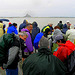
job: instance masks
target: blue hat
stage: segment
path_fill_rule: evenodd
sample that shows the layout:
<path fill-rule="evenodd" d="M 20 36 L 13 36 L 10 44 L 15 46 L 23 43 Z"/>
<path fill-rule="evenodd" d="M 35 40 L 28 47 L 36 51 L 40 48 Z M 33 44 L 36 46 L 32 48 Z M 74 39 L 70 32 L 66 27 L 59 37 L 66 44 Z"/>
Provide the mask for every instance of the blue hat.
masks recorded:
<path fill-rule="evenodd" d="M 57 35 L 54 40 L 53 43 L 55 43 L 59 40 L 63 39 L 63 35 L 59 34 L 61 35 Z"/>

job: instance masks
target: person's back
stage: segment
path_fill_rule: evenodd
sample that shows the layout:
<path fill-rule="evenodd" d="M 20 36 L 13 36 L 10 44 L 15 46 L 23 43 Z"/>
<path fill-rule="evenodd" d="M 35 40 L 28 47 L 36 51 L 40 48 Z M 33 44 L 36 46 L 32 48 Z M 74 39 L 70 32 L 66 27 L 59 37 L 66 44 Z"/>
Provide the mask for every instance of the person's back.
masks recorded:
<path fill-rule="evenodd" d="M 63 27 L 62 21 L 59 21 L 58 25 L 56 25 L 60 27 L 61 30 Z"/>
<path fill-rule="evenodd" d="M 48 48 L 49 44 L 49 42 L 47 38 L 43 37 L 42 37 L 39 43 L 40 48 L 38 49 L 38 53 L 35 53 L 29 56 L 24 62 L 22 66 L 23 71 L 23 75 L 65 75 L 66 69 L 66 68 L 60 60 L 54 56 L 52 54 Z"/>
<path fill-rule="evenodd" d="M 32 44 L 37 34 L 40 33 L 40 28 L 39 28 L 37 23 L 35 22 L 33 22 L 33 27 L 31 36 L 32 40 Z"/>

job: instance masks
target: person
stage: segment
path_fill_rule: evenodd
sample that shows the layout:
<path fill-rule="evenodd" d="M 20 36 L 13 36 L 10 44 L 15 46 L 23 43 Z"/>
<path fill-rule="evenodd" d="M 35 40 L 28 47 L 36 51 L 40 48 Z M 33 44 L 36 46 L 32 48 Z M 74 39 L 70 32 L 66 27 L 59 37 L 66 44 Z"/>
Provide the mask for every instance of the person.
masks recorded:
<path fill-rule="evenodd" d="M 4 34 L 3 29 L 3 23 L 4 22 L 0 21 L 0 37 Z"/>
<path fill-rule="evenodd" d="M 66 34 L 66 32 L 68 29 L 66 24 L 63 25 L 62 33 L 65 34 Z"/>
<path fill-rule="evenodd" d="M 25 28 L 27 23 L 29 22 L 26 20 L 24 20 L 22 24 L 20 24 L 19 28 L 19 32 L 21 32 L 21 29 Z"/>
<path fill-rule="evenodd" d="M 29 56 L 29 55 L 33 53 L 33 47 L 31 37 L 30 32 L 32 31 L 33 27 L 31 23 L 28 23 L 26 26 L 26 28 L 24 28 L 20 31 L 23 31 L 27 33 L 28 35 L 28 36 L 25 43 L 26 43 L 27 48 L 25 48 L 23 55 L 23 60 Z"/>
<path fill-rule="evenodd" d="M 32 23 L 33 27 L 31 36 L 32 40 L 32 44 L 37 34 L 40 33 L 40 28 L 38 26 L 37 22 L 33 21 L 35 22 Z"/>
<path fill-rule="evenodd" d="M 2 45 L 2 48 L 0 50 L 0 55 L 3 55 L 1 56 L 0 57 L 1 60 L 0 61 L 1 61 L 0 64 L 1 66 L 2 64 L 2 68 L 5 69 L 6 69 L 6 75 L 18 75 L 18 63 L 20 59 L 21 61 L 21 54 L 22 56 L 20 48 L 21 49 L 23 50 L 25 48 L 24 41 L 26 41 L 26 39 L 28 36 L 26 32 L 21 32 L 19 33 L 17 34 L 19 35 L 15 35 L 15 33 L 8 34 L 4 34 L 2 38 L 0 38 L 1 42 L 0 40 L 0 48 Z M 1 51 L 5 53 L 2 54 Z M 2 44 L 2 42 L 3 42 L 3 43 Z M 6 45 L 6 46 L 5 47 L 5 45 Z M 4 57 L 3 58 L 3 56 L 4 56 Z"/>
<path fill-rule="evenodd" d="M 16 23 L 12 23 L 14 24 L 8 28 L 7 33 L 11 33 L 10 34 L 13 32 L 16 34 L 18 34 L 17 28 L 17 24 Z"/>
<path fill-rule="evenodd" d="M 70 29 L 71 23 L 70 25 L 70 21 L 67 21 L 66 24 L 67 24 L 67 28 Z"/>
<path fill-rule="evenodd" d="M 56 57 L 55 57 L 49 49 L 49 41 L 46 37 L 42 37 L 39 43 L 39 46 L 38 53 L 34 53 L 32 54 L 25 60 L 24 61 L 23 66 L 22 64 L 23 75 L 65 75 L 66 69 L 66 68 L 62 62 Z"/>
<path fill-rule="evenodd" d="M 55 40 L 53 42 L 58 44 L 58 48 L 57 51 L 56 51 L 52 54 L 54 55 L 58 58 L 63 62 L 65 63 L 66 58 L 67 60 L 67 56 L 68 56 L 75 50 L 75 46 L 72 42 L 68 40 L 69 41 L 65 41 L 64 37 L 62 36 L 64 35 L 57 35 L 55 38 Z"/>
<path fill-rule="evenodd" d="M 48 25 L 43 27 L 41 31 L 42 32 L 44 32 L 48 27 L 51 31 L 51 33 L 54 31 L 52 25 L 54 24 L 50 23 Z"/>
<path fill-rule="evenodd" d="M 5 33 L 7 33 L 8 28 L 11 26 L 12 26 L 12 23 L 10 22 L 9 21 L 8 26 L 6 29 Z"/>
<path fill-rule="evenodd" d="M 60 27 L 61 30 L 63 27 L 62 21 L 58 21 L 60 22 L 56 25 Z"/>

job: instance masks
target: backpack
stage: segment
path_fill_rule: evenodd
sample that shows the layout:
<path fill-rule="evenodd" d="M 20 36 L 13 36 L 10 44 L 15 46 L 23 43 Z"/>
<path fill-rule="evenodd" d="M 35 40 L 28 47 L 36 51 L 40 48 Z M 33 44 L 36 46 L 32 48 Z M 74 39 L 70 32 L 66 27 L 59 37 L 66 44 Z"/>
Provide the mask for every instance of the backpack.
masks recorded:
<path fill-rule="evenodd" d="M 67 58 L 67 68 L 68 72 L 67 75 L 75 75 L 75 51 L 73 51 Z"/>

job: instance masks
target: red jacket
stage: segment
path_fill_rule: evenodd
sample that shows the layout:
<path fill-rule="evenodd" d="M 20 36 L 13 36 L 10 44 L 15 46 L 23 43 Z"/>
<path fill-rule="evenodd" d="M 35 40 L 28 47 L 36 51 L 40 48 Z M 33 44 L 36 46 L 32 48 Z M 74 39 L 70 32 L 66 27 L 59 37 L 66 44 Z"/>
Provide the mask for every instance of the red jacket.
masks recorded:
<path fill-rule="evenodd" d="M 67 60 L 67 56 L 68 56 L 75 50 L 75 46 L 72 42 L 68 40 L 68 42 L 67 40 L 65 44 L 60 44 L 60 46 L 57 51 L 56 51 L 52 54 L 59 58 L 63 63 L 66 58 Z"/>

